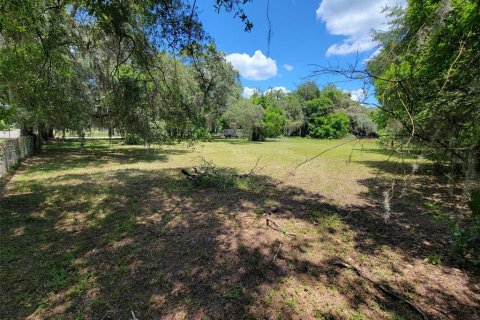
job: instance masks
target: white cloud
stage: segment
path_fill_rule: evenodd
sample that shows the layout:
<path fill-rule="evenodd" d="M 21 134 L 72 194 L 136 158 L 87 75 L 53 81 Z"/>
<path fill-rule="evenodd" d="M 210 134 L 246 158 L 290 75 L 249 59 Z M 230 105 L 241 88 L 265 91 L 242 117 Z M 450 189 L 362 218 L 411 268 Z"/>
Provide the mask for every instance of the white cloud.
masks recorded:
<path fill-rule="evenodd" d="M 293 66 L 288 64 L 284 64 L 283 66 L 286 70 L 290 72 L 291 71 L 295 68 Z"/>
<path fill-rule="evenodd" d="M 286 88 L 287 87 L 281 86 L 276 86 L 278 87 L 273 87 L 268 89 L 266 92 L 267 93 L 271 92 L 275 92 L 279 91 L 283 93 L 285 93 L 285 94 L 290 92 L 291 91 Z"/>
<path fill-rule="evenodd" d="M 265 80 L 277 75 L 277 68 L 276 61 L 271 58 L 266 56 L 259 50 L 257 50 L 252 57 L 247 54 L 233 53 L 226 56 L 226 60 L 231 63 L 234 68 L 238 71 L 242 77 L 248 80 Z"/>
<path fill-rule="evenodd" d="M 350 93 L 351 99 L 358 102 L 363 102 L 366 97 L 367 93 L 364 89 L 359 89 L 355 90 L 349 91 L 344 91 Z"/>
<path fill-rule="evenodd" d="M 259 90 L 255 88 L 245 87 L 244 86 L 242 94 L 245 98 L 249 99 L 254 93 L 259 92 Z"/>
<path fill-rule="evenodd" d="M 350 53 L 367 51 L 377 46 L 370 35 L 371 29 L 382 30 L 386 30 L 388 20 L 383 10 L 386 6 L 391 7 L 398 5 L 405 6 L 405 0 L 358 0 L 354 1 L 348 0 L 322 0 L 316 12 L 317 18 L 326 24 L 327 31 L 332 34 L 344 36 L 347 38 L 341 43 L 337 43 L 329 47 L 326 53 L 327 56 L 336 55 L 345 55 Z"/>

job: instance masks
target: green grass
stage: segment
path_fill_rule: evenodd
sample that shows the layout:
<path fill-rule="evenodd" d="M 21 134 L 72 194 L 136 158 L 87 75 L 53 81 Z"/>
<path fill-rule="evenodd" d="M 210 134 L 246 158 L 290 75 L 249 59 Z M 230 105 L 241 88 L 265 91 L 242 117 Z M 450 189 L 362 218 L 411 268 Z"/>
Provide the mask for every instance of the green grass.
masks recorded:
<path fill-rule="evenodd" d="M 237 139 L 185 145 L 163 146 L 148 150 L 140 146 L 127 146 L 118 141 L 89 141 L 83 154 L 76 142 L 51 143 L 40 153 L 26 160 L 7 184 L 0 199 L 0 235 L 0 282 L 5 290 L 0 296 L 0 318 L 64 319 L 85 318 L 131 318 L 131 309 L 142 318 L 267 318 L 350 318 L 354 315 L 363 318 L 416 318 L 405 305 L 377 294 L 379 308 L 371 308 L 369 303 L 375 290 L 368 281 L 360 281 L 354 272 L 335 268 L 331 261 L 341 258 L 381 275 L 381 280 L 402 284 L 402 288 L 422 288 L 415 282 L 418 275 L 425 277 L 447 267 L 443 254 L 443 221 L 433 219 L 423 203 L 428 203 L 413 183 L 406 194 L 392 200 L 394 208 L 403 208 L 402 221 L 385 222 L 382 213 L 382 193 L 386 177 L 394 177 L 411 166 L 412 159 L 403 161 L 398 157 L 387 163 L 388 153 L 380 149 L 374 140 L 355 141 L 339 146 L 346 141 L 298 139 L 286 139 L 256 143 Z M 192 182 L 180 173 L 180 169 L 206 165 L 205 160 L 217 168 L 215 176 Z M 467 291 L 472 298 L 477 294 L 466 286 L 437 290 L 439 300 L 446 289 L 451 297 Z M 407 263 L 416 271 L 404 275 L 394 270 L 405 268 Z M 332 150 L 297 168 L 300 163 L 328 149 Z M 277 228 L 266 227 L 266 216 L 277 224 Z M 440 284 L 459 276 L 457 272 L 451 272 Z M 422 162 L 423 173 L 428 177 L 429 164 Z M 416 225 L 427 225 L 429 233 L 423 233 Z M 426 279 L 424 286 L 435 285 Z"/>

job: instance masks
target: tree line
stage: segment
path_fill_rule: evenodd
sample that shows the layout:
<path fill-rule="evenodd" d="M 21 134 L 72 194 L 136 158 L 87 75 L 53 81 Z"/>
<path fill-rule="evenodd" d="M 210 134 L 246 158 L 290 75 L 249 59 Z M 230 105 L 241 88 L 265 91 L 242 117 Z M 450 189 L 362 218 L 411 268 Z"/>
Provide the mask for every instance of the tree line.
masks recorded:
<path fill-rule="evenodd" d="M 158 1 L 154 0 L 126 1 L 77 1 L 37 0 L 11 1 L 1 0 L 0 5 L 0 119 L 4 127 L 16 123 L 24 136 L 36 132 L 45 140 L 51 138 L 54 129 L 75 131 L 82 138 L 90 127 L 115 128 L 125 136 L 132 135 L 141 136 L 146 143 L 193 138 L 199 130 L 208 130 L 219 111 L 231 96 L 240 95 L 241 90 L 237 72 L 225 61 L 223 53 L 217 51 L 214 42 L 204 31 L 197 15 L 195 4 L 181 0 Z M 244 0 L 217 0 L 212 2 L 216 9 L 231 12 L 243 21 L 247 30 L 253 26 L 243 12 Z"/>
<path fill-rule="evenodd" d="M 244 135 L 253 140 L 261 140 L 283 136 L 298 136 L 316 138 L 342 138 L 349 134 L 361 137 L 377 137 L 377 127 L 374 121 L 375 110 L 367 108 L 360 103 L 351 99 L 350 93 L 341 90 L 333 84 L 326 85 L 321 90 L 316 83 L 311 80 L 301 84 L 292 93 L 286 93 L 281 90 L 270 89 L 265 92 L 256 91 L 249 99 L 239 99 L 232 102 L 218 120 L 220 128 L 229 128 L 242 129 Z"/>

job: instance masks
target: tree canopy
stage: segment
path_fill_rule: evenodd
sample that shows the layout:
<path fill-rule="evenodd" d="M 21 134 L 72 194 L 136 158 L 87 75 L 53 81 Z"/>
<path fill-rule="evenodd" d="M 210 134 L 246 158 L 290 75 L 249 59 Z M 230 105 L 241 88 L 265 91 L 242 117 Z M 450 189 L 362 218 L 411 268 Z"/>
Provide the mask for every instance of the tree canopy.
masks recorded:
<path fill-rule="evenodd" d="M 180 139 L 191 137 L 197 129 L 213 126 L 211 116 L 224 107 L 229 96 L 239 94 L 238 75 L 217 50 L 209 37 L 204 31 L 197 15 L 195 4 L 181 0 L 159 1 L 152 0 L 132 1 L 11 1 L 1 0 L 0 5 L 0 101 L 3 110 L 1 114 L 3 122 L 17 122 L 26 131 L 28 127 L 35 127 L 43 135 L 51 128 L 75 130 L 81 133 L 90 123 L 96 123 L 141 135 L 147 141 L 155 140 L 161 136 Z M 212 3 L 217 11 L 224 10 L 232 12 L 244 22 L 247 31 L 253 26 L 244 13 L 242 6 L 249 0 L 217 0 Z"/>
<path fill-rule="evenodd" d="M 384 120 L 393 119 L 401 124 L 403 129 L 397 133 L 397 138 L 403 137 L 408 143 L 417 142 L 429 149 L 429 156 L 438 161 L 452 161 L 467 166 L 480 156 L 480 16 L 479 1 L 431 1 L 409 0 L 407 9 L 395 8 L 391 10 L 391 29 L 386 32 L 376 32 L 376 38 L 383 47 L 380 53 L 368 63 L 367 75 L 373 80 L 376 94 Z"/>

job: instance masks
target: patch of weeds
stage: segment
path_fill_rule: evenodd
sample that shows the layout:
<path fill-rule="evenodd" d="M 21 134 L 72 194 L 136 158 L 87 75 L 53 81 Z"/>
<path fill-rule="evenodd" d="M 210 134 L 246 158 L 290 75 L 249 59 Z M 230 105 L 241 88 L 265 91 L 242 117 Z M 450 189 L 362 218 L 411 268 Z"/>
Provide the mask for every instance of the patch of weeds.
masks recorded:
<path fill-rule="evenodd" d="M 476 266 L 480 266 L 480 189 L 474 189 L 471 194 L 471 198 L 468 204 L 471 211 L 471 213 L 463 223 L 456 223 L 452 221 L 450 224 L 450 237 L 453 247 L 455 253 L 464 260 L 471 263 Z"/>
<path fill-rule="evenodd" d="M 293 297 L 290 298 L 285 300 L 285 304 L 293 311 L 296 312 L 297 308 L 296 305 L 297 307 L 297 302 L 295 298 Z"/>
<path fill-rule="evenodd" d="M 314 309 L 313 311 L 313 315 L 315 319 L 320 320 L 334 320 L 338 318 L 333 314 L 334 313 L 321 311 L 318 309 Z"/>
<path fill-rule="evenodd" d="M 125 222 L 121 225 L 121 230 L 129 234 L 133 233 L 134 229 L 135 229 L 135 225 L 133 221 L 130 220 Z"/>
<path fill-rule="evenodd" d="M 427 212 L 432 215 L 433 219 L 437 221 L 443 221 L 446 219 L 445 215 L 441 212 L 441 208 L 439 203 L 437 202 L 428 201 L 424 201 L 423 204 L 429 211 Z"/>
<path fill-rule="evenodd" d="M 47 287 L 50 287 L 52 290 L 57 291 L 64 288 L 78 279 L 76 275 L 75 276 L 73 264 L 75 258 L 73 254 L 69 252 L 66 252 L 55 260 L 51 260 L 43 261 L 40 265 L 41 270 L 45 273 L 48 279 Z"/>
<path fill-rule="evenodd" d="M 249 177 L 240 178 L 236 179 L 236 186 L 239 190 L 248 191 L 252 191 L 255 193 L 260 193 L 264 192 L 265 187 L 260 183 L 257 182 L 255 177 L 253 176 L 247 176 Z"/>
<path fill-rule="evenodd" d="M 265 298 L 265 303 L 269 306 L 271 306 L 273 303 L 273 298 L 275 294 L 275 290 L 274 289 L 270 289 L 268 293 Z"/>
<path fill-rule="evenodd" d="M 49 274 L 50 278 L 49 286 L 53 287 L 54 290 L 58 290 L 64 287 L 66 284 L 68 280 L 70 273 L 68 270 L 61 268 L 53 268 L 48 271 L 48 276 Z"/>
<path fill-rule="evenodd" d="M 14 248 L 5 247 L 7 248 L 2 248 L 2 253 L 0 256 L 0 257 L 2 264 L 5 263 L 5 265 L 15 261 L 19 260 L 21 256 L 21 252 L 20 252 Z"/>
<path fill-rule="evenodd" d="M 162 282 L 164 278 L 164 272 L 162 271 L 157 271 L 156 273 L 155 271 L 154 277 L 154 281 L 158 282 Z"/>
<path fill-rule="evenodd" d="M 111 295 L 111 299 L 115 300 L 119 299 L 122 295 L 122 291 L 120 289 L 116 288 L 112 291 Z"/>
<path fill-rule="evenodd" d="M 99 309 L 107 305 L 107 303 L 101 299 L 99 298 L 95 298 L 91 301 L 90 305 L 92 309 L 98 308 Z"/>
<path fill-rule="evenodd" d="M 108 275 L 109 285 L 111 285 L 115 284 L 116 280 L 116 276 L 112 273 L 109 273 Z"/>
<path fill-rule="evenodd" d="M 369 301 L 368 304 L 369 307 L 375 310 L 376 309 L 381 309 L 381 307 L 377 302 L 375 299 L 373 299 Z"/>
<path fill-rule="evenodd" d="M 330 229 L 339 229 L 342 223 L 340 218 L 335 214 L 327 216 L 326 216 L 318 222 L 321 228 Z"/>
<path fill-rule="evenodd" d="M 440 264 L 441 260 L 441 256 L 437 255 L 439 254 L 431 253 L 423 260 L 432 264 L 432 265 L 436 265 Z"/>
<path fill-rule="evenodd" d="M 250 303 L 253 301 L 253 297 L 250 295 L 244 293 L 242 289 L 242 287 L 234 287 L 227 291 L 223 296 L 225 299 L 232 300 L 242 301 L 244 303 Z"/>
<path fill-rule="evenodd" d="M 314 211 L 310 216 L 310 220 L 314 222 L 318 227 L 319 229 L 323 230 L 327 230 L 331 233 L 333 233 L 340 229 L 342 225 L 342 222 L 339 216 L 335 213 L 331 214 L 330 213 L 326 215 L 321 213 L 317 211 Z"/>
<path fill-rule="evenodd" d="M 336 286 L 337 285 L 331 285 L 329 289 L 335 294 L 337 294 L 339 292 Z"/>
<path fill-rule="evenodd" d="M 81 277 L 78 282 L 73 287 L 69 289 L 68 293 L 67 293 L 69 297 L 75 297 L 80 296 L 85 293 L 88 289 L 90 284 L 91 279 L 95 276 L 95 272 L 91 271 L 81 275 Z"/>
<path fill-rule="evenodd" d="M 266 214 L 266 212 L 265 208 L 261 207 L 257 207 L 254 211 L 254 213 L 258 216 L 262 216 Z"/>
<path fill-rule="evenodd" d="M 377 271 L 375 271 L 374 274 L 379 278 L 383 278 L 385 273 L 383 272 L 385 271 L 379 270 Z"/>
<path fill-rule="evenodd" d="M 351 317 L 351 320 L 363 320 L 363 317 L 359 315 L 355 315 Z"/>
<path fill-rule="evenodd" d="M 221 264 L 225 265 L 229 265 L 232 261 L 232 259 L 227 256 L 221 256 L 220 258 Z"/>
<path fill-rule="evenodd" d="M 129 271 L 129 267 L 127 265 L 119 264 L 120 265 L 115 265 L 114 267 L 114 271 L 119 274 L 127 274 Z"/>

